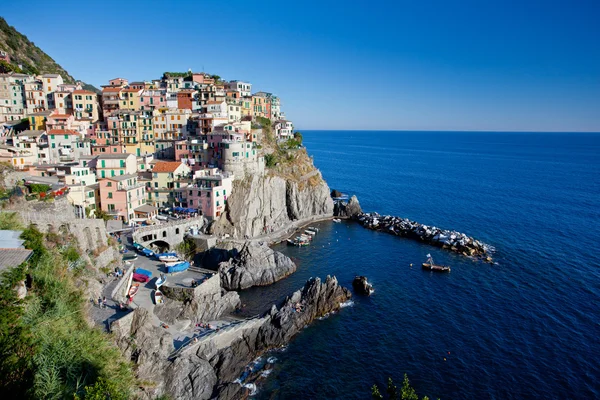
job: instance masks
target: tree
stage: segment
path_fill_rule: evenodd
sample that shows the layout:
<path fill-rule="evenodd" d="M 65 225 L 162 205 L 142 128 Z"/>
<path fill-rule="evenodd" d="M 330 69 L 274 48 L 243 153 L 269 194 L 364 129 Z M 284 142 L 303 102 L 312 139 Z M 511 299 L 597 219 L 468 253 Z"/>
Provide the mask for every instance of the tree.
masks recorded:
<path fill-rule="evenodd" d="M 18 230 L 22 228 L 22 225 L 19 218 L 18 214 L 15 212 L 0 212 L 0 230 Z"/>
<path fill-rule="evenodd" d="M 407 375 L 405 374 L 402 386 L 400 392 L 400 397 L 398 397 L 398 389 L 394 384 L 392 379 L 388 378 L 387 384 L 387 388 L 386 392 L 388 400 L 420 400 L 414 389 L 410 384 L 409 380 Z M 373 400 L 383 400 L 384 398 L 382 394 L 381 394 L 376 384 L 371 387 L 371 395 Z M 429 400 L 428 396 L 424 396 L 422 400 Z"/>
<path fill-rule="evenodd" d="M 192 260 L 195 255 L 197 251 L 197 247 L 195 242 L 192 238 L 185 237 L 183 241 L 176 246 L 176 250 L 182 257 L 188 261 Z"/>
<path fill-rule="evenodd" d="M 298 144 L 302 144 L 303 139 L 303 135 L 298 131 L 296 131 L 293 136 L 294 136 L 294 139 L 300 143 Z"/>
<path fill-rule="evenodd" d="M 97 219 L 102 219 L 105 221 L 111 220 L 114 218 L 108 214 L 103 210 L 99 208 L 95 210 L 95 215 Z"/>

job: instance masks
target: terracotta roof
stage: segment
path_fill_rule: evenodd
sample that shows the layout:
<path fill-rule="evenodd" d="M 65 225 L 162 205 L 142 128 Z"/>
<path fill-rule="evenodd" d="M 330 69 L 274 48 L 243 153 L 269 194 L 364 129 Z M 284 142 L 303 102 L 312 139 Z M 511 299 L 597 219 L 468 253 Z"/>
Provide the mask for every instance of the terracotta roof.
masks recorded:
<path fill-rule="evenodd" d="M 73 115 L 67 114 L 52 114 L 48 117 L 56 119 L 67 119 Z"/>
<path fill-rule="evenodd" d="M 144 89 L 129 88 L 123 89 L 124 92 L 138 92 Z"/>
<path fill-rule="evenodd" d="M 48 134 L 53 135 L 51 134 L 66 135 L 75 135 L 79 136 L 79 133 L 75 131 L 71 130 L 59 129 L 50 129 L 48 132 Z"/>
<path fill-rule="evenodd" d="M 120 87 L 106 87 L 102 89 L 103 94 L 105 92 L 121 92 L 119 91 L 124 90 Z"/>
<path fill-rule="evenodd" d="M 91 91 L 83 90 L 76 90 L 71 93 L 76 94 L 87 94 L 96 95 L 96 93 Z"/>
<path fill-rule="evenodd" d="M 181 162 L 177 162 L 157 161 L 152 171 L 153 172 L 159 172 L 157 173 L 164 172 L 175 172 L 175 171 L 178 167 L 182 165 L 182 163 Z"/>

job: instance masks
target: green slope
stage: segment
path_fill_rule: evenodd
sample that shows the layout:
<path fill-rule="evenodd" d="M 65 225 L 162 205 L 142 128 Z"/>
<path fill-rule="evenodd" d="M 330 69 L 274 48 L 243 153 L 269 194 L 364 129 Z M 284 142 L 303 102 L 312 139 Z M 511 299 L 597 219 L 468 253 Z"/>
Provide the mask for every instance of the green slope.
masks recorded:
<path fill-rule="evenodd" d="M 40 74 L 51 73 L 60 74 L 66 83 L 75 83 L 76 80 L 63 68 L 25 36 L 9 25 L 3 17 L 0 17 L 0 50 L 6 51 L 10 56 L 12 65 L 0 64 L 0 71 L 5 72 L 9 70 L 31 74 Z M 98 89 L 82 82 L 84 89 L 98 91 Z M 19 64 L 22 68 L 17 67 Z"/>

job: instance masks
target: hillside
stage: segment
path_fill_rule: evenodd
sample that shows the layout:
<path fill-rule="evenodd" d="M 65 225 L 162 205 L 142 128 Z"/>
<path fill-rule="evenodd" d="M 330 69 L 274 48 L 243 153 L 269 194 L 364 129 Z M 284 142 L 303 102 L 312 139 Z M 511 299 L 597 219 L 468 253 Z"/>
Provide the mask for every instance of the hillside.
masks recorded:
<path fill-rule="evenodd" d="M 3 17 L 0 17 L 0 50 L 6 51 L 11 56 L 11 65 L 0 65 L 0 69 L 16 71 L 34 75 L 38 74 L 53 73 L 60 74 L 66 83 L 75 83 L 76 80 L 62 67 L 48 55 L 25 36 L 9 25 Z M 83 83 L 84 89 L 98 91 L 94 86 Z M 21 65 L 21 70 L 17 67 Z"/>

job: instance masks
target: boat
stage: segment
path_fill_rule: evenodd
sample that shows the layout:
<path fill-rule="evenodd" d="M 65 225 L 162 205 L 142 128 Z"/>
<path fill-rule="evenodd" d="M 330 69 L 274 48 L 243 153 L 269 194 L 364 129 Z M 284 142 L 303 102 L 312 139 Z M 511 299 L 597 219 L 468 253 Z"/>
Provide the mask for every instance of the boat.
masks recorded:
<path fill-rule="evenodd" d="M 315 236 L 316 234 L 317 233 L 310 230 L 305 230 L 304 233 L 311 236 Z"/>
<path fill-rule="evenodd" d="M 152 272 L 141 268 L 136 268 L 134 272 L 134 273 L 141 274 L 148 276 L 149 278 L 152 277 Z"/>
<path fill-rule="evenodd" d="M 157 279 L 155 283 L 155 285 L 157 289 L 165 283 L 167 279 L 165 275 L 161 274 Z"/>
<path fill-rule="evenodd" d="M 165 262 L 170 262 L 179 261 L 179 257 L 170 255 L 166 256 L 160 256 L 159 259 L 160 261 Z"/>
<path fill-rule="evenodd" d="M 164 302 L 163 295 L 159 290 L 155 290 L 154 293 L 154 297 L 155 303 L 156 305 L 163 304 Z"/>
<path fill-rule="evenodd" d="M 129 253 L 131 254 L 127 254 L 123 255 L 122 260 L 124 261 L 128 261 L 137 260 L 138 256 L 138 255 L 134 253 Z"/>
<path fill-rule="evenodd" d="M 318 233 L 320 231 L 319 228 L 314 227 L 310 226 L 312 227 L 308 227 L 308 229 L 316 233 Z"/>
<path fill-rule="evenodd" d="M 290 245 L 295 246 L 296 244 L 296 242 L 295 241 L 291 239 L 287 239 L 287 244 Z"/>
<path fill-rule="evenodd" d="M 142 248 L 141 252 L 148 257 L 150 257 L 154 256 L 155 253 L 150 250 L 146 248 Z"/>
<path fill-rule="evenodd" d="M 144 248 L 144 247 L 137 243 L 133 243 L 133 247 L 136 248 L 134 249 L 141 252 Z"/>
<path fill-rule="evenodd" d="M 167 267 L 167 272 L 170 273 L 177 272 L 181 272 L 186 270 L 190 267 L 190 263 L 186 261 L 170 266 Z"/>
<path fill-rule="evenodd" d="M 129 298 L 132 299 L 137 293 L 139 289 L 140 284 L 138 283 L 132 283 L 129 289 L 128 294 Z"/>
<path fill-rule="evenodd" d="M 427 253 L 427 257 L 428 257 L 427 261 L 428 262 L 422 263 L 422 268 L 428 270 L 439 272 L 450 272 L 451 268 L 448 266 L 438 265 L 434 263 L 431 255 Z"/>
<path fill-rule="evenodd" d="M 161 257 L 167 257 L 172 256 L 177 257 L 177 253 L 173 252 L 166 252 L 164 253 L 158 253 L 155 255 L 160 261 Z"/>
<path fill-rule="evenodd" d="M 340 223 L 341 221 L 341 219 L 335 218 L 332 220 L 334 223 Z"/>
<path fill-rule="evenodd" d="M 176 265 L 184 261 L 180 260 L 175 260 L 177 261 L 173 261 L 165 262 L 164 264 L 167 269 L 168 267 Z"/>
<path fill-rule="evenodd" d="M 132 279 L 134 280 L 132 281 L 140 282 L 144 283 L 149 281 L 150 279 L 150 277 L 144 274 L 136 273 L 134 273 Z"/>

